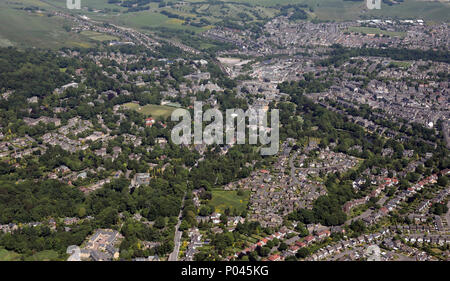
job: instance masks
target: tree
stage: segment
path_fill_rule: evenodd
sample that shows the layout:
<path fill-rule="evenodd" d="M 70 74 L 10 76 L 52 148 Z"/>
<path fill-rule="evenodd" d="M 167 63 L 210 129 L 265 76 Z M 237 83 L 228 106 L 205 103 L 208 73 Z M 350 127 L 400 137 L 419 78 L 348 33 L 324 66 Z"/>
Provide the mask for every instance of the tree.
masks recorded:
<path fill-rule="evenodd" d="M 288 246 L 285 242 L 281 242 L 278 248 L 279 251 L 283 251 L 287 250 Z"/>
<path fill-rule="evenodd" d="M 308 249 L 309 248 L 304 247 L 302 248 L 300 248 L 297 253 L 296 256 L 300 258 L 306 258 L 310 253 Z"/>
<path fill-rule="evenodd" d="M 446 204 L 436 203 L 435 203 L 431 206 L 430 211 L 430 212 L 436 215 L 440 215 L 439 216 L 448 212 L 448 208 Z"/>
<path fill-rule="evenodd" d="M 78 210 L 78 216 L 81 218 L 85 216 L 86 216 L 86 208 L 84 207 L 80 207 Z"/>
<path fill-rule="evenodd" d="M 361 220 L 356 220 L 352 222 L 349 227 L 350 227 L 351 230 L 355 232 L 356 235 L 360 235 L 361 234 L 365 231 L 366 227 L 363 221 Z"/>
<path fill-rule="evenodd" d="M 212 207 L 208 205 L 205 205 L 201 207 L 199 213 L 200 216 L 207 216 L 212 214 L 213 213 L 213 209 Z"/>
<path fill-rule="evenodd" d="M 259 247 L 257 248 L 258 252 L 258 253 L 261 257 L 265 257 L 269 255 L 271 250 L 269 247 L 265 246 L 261 247 Z"/>
<path fill-rule="evenodd" d="M 297 261 L 297 258 L 293 255 L 294 256 L 289 256 L 285 258 L 285 261 Z"/>
<path fill-rule="evenodd" d="M 442 175 L 442 176 L 439 177 L 437 181 L 437 183 L 441 186 L 445 186 L 443 187 L 447 186 L 448 182 L 448 180 L 447 176 Z"/>
<path fill-rule="evenodd" d="M 179 230 L 182 231 L 189 229 L 189 225 L 187 221 L 186 220 L 182 220 L 182 221 L 179 227 Z"/>
<path fill-rule="evenodd" d="M 309 235 L 309 231 L 308 230 L 305 226 L 304 224 L 300 223 L 298 224 L 297 224 L 296 228 L 295 228 L 298 233 L 299 231 L 299 237 L 305 237 Z"/>
<path fill-rule="evenodd" d="M 161 229 L 165 227 L 166 223 L 165 218 L 160 216 L 161 217 L 157 217 L 154 224 L 154 227 Z"/>
<path fill-rule="evenodd" d="M 105 228 L 110 227 L 118 223 L 118 214 L 117 209 L 116 209 L 113 207 L 108 207 L 106 208 L 100 212 L 96 218 L 100 226 L 100 227 Z"/>

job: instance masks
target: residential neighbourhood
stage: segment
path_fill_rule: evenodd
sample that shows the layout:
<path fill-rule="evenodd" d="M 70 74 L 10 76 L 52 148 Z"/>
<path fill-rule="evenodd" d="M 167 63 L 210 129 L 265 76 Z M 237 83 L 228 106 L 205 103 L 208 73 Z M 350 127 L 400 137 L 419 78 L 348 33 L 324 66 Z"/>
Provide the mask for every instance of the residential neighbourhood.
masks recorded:
<path fill-rule="evenodd" d="M 401 1 L 382 1 L 386 14 L 368 11 L 340 19 L 323 19 L 324 8 L 314 1 L 273 3 L 265 1 L 105 1 L 73 11 L 51 1 L 36 0 L 1 3 L 2 17 L 15 12 L 47 25 L 59 23 L 58 31 L 26 42 L 26 49 L 9 33 L 0 32 L 0 260 L 29 261 L 41 260 L 74 261 L 249 261 L 253 262 L 302 261 L 450 261 L 450 85 L 449 64 L 450 28 L 448 20 L 430 20 L 431 16 L 444 14 L 445 8 L 429 14 Z M 446 1 L 417 1 L 421 5 L 448 8 Z M 346 7 L 361 8 L 365 1 L 343 1 Z M 50 42 L 51 48 L 34 47 L 35 40 Z M 263 153 L 270 147 L 277 147 L 273 154 Z M 57 43 L 54 37 L 63 36 L 66 42 Z M 156 23 L 147 23 L 148 12 Z M 408 13 L 397 12 L 406 4 Z M 158 26 L 162 18 L 166 26 Z"/>

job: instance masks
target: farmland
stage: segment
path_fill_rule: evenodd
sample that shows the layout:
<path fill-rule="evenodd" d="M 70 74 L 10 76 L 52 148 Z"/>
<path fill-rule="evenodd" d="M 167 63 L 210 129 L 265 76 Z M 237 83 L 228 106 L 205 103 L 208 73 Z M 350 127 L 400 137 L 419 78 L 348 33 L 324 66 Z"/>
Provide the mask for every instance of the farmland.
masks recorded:
<path fill-rule="evenodd" d="M 72 47 L 90 48 L 102 42 L 117 39 L 105 34 L 91 34 L 68 32 L 70 24 L 60 17 L 51 16 L 50 12 L 58 10 L 87 16 L 96 21 L 108 22 L 139 29 L 148 32 L 155 32 L 161 35 L 176 37 L 180 40 L 186 41 L 187 34 L 197 34 L 216 26 L 239 27 L 246 29 L 254 28 L 281 14 L 285 5 L 297 5 L 295 9 L 302 9 L 307 13 L 309 19 L 325 21 L 337 21 L 373 18 L 419 18 L 434 22 L 450 20 L 450 3 L 413 0 L 390 6 L 383 3 L 380 10 L 368 10 L 364 1 L 322 0 L 275 0 L 246 0 L 237 2 L 229 0 L 221 1 L 192 0 L 186 1 L 151 2 L 144 6 L 145 10 L 135 11 L 122 6 L 120 2 L 116 3 L 109 3 L 105 0 L 82 1 L 82 10 L 68 10 L 65 5 L 65 1 L 51 0 L 24 0 L 20 2 L 6 2 L 0 3 L 0 25 L 9 27 L 0 31 L 0 47 L 13 46 L 23 47 L 32 46 L 44 48 L 52 41 L 51 48 Z M 206 45 L 191 36 L 189 43 L 198 48 L 203 49 L 214 47 L 214 43 L 210 42 Z M 375 30 L 362 30 L 358 32 L 386 34 L 392 36 L 403 36 L 403 34 L 393 34 L 392 32 Z"/>
<path fill-rule="evenodd" d="M 25 47 L 34 46 L 44 48 L 77 47 L 90 47 L 89 39 L 79 34 L 67 32 L 63 27 L 68 24 L 62 18 L 54 16 L 50 17 L 43 13 L 35 12 L 29 12 L 6 7 L 0 4 L 0 25 L 9 27 L 0 29 L 0 46 L 12 46 Z"/>

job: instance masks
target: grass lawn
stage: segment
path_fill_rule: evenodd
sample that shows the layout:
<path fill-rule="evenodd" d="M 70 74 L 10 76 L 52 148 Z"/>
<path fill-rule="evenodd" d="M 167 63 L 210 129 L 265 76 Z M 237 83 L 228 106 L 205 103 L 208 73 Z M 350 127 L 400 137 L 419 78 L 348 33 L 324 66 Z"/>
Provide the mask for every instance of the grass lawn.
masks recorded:
<path fill-rule="evenodd" d="M 240 234 L 240 239 L 247 242 L 251 244 L 256 244 L 254 243 L 258 242 L 258 239 L 252 238 L 254 237 L 247 236 L 243 234 Z"/>
<path fill-rule="evenodd" d="M 151 10 L 149 11 L 143 11 L 131 13 L 124 13 L 116 17 L 111 17 L 112 21 L 120 25 L 124 25 L 136 28 L 145 29 L 152 31 L 154 31 L 158 28 L 162 27 L 177 30 L 182 30 L 199 31 L 204 30 L 200 28 L 187 25 L 183 25 L 184 21 L 185 20 L 170 18 L 158 12 L 158 11 Z"/>
<path fill-rule="evenodd" d="M 242 191 L 245 193 L 241 196 L 237 195 L 237 191 L 213 190 L 212 191 L 212 198 L 210 204 L 214 207 L 217 212 L 223 213 L 228 206 L 231 210 L 236 209 L 240 212 L 245 210 L 249 201 L 250 191 Z"/>
<path fill-rule="evenodd" d="M 60 260 L 59 255 L 56 251 L 50 250 L 46 250 L 37 253 L 30 257 L 26 258 L 27 261 L 53 261 Z"/>
<path fill-rule="evenodd" d="M 146 116 L 151 116 L 155 118 L 156 119 L 165 119 L 171 116 L 171 113 L 177 108 L 173 107 L 164 105 L 158 105 L 150 104 L 143 106 L 138 105 L 140 104 L 132 103 L 127 103 L 122 106 L 128 107 L 127 108 L 135 110 L 140 113 L 144 114 Z"/>
<path fill-rule="evenodd" d="M 390 65 L 397 67 L 404 68 L 409 68 L 411 66 L 411 62 L 401 61 L 393 61 L 395 62 L 391 62 Z"/>
<path fill-rule="evenodd" d="M 101 33 L 92 31 L 82 31 L 80 34 L 85 36 L 93 40 L 102 42 L 103 41 L 109 41 L 120 40 L 117 37 Z"/>
<path fill-rule="evenodd" d="M 257 240 L 255 241 L 259 241 L 263 239 L 264 239 L 264 237 L 259 235 L 253 234 L 250 236 L 255 239 Z"/>
<path fill-rule="evenodd" d="M 436 248 L 432 248 L 431 251 L 436 254 L 441 254 L 442 252 L 440 249 Z"/>
<path fill-rule="evenodd" d="M 9 251 L 5 249 L 0 249 L 0 261 L 16 261 L 20 260 L 20 254 L 17 253 L 12 251 Z"/>
<path fill-rule="evenodd" d="M 402 37 L 403 37 L 407 34 L 404 32 L 395 32 L 382 30 L 378 28 L 368 27 L 349 27 L 347 30 L 351 32 L 355 32 L 367 34 L 371 34 L 388 35 L 393 37 L 395 36 Z"/>

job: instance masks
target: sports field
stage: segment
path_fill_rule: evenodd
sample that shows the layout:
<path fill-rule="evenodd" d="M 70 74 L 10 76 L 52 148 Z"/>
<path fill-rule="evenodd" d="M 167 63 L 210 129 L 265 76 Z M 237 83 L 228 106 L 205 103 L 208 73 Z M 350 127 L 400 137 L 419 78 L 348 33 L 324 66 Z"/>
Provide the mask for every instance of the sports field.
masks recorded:
<path fill-rule="evenodd" d="M 95 41 L 101 41 L 99 42 L 108 41 L 116 41 L 120 39 L 117 37 L 101 33 L 92 31 L 82 31 L 80 34 L 89 38 Z"/>
<path fill-rule="evenodd" d="M 346 31 L 353 32 L 361 33 L 366 34 L 371 34 L 388 35 L 394 37 L 402 37 L 406 36 L 406 33 L 404 32 L 396 32 L 383 30 L 378 28 L 368 27 L 349 27 Z"/>
<path fill-rule="evenodd" d="M 148 104 L 144 106 L 140 106 L 139 104 L 133 103 L 127 103 L 122 105 L 124 106 L 124 107 L 135 110 L 140 113 L 146 116 L 150 116 L 156 119 L 165 119 L 171 116 L 172 111 L 173 111 L 177 108 L 169 106 L 161 105 Z"/>
<path fill-rule="evenodd" d="M 250 191 L 243 191 L 243 195 L 239 196 L 236 191 L 216 190 L 212 190 L 212 198 L 209 203 L 214 207 L 216 212 L 223 213 L 228 206 L 231 210 L 236 209 L 240 212 L 245 210 L 249 201 Z"/>

